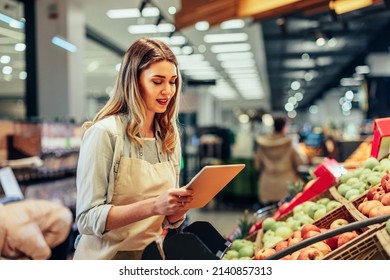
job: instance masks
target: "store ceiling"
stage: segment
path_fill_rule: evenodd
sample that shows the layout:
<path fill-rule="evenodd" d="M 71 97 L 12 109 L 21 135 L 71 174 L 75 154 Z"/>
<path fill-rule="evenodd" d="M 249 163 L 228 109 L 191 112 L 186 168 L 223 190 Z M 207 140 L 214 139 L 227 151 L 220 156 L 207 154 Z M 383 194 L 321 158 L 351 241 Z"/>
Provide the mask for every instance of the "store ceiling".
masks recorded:
<path fill-rule="evenodd" d="M 231 107 L 238 107 L 277 111 L 284 109 L 290 97 L 295 96 L 298 100 L 295 110 L 305 109 L 317 99 L 321 98 L 328 89 L 340 86 L 340 79 L 354 75 L 355 67 L 365 62 L 365 56 L 371 52 L 389 52 L 390 11 L 382 1 L 376 1 L 375 5 L 335 17 L 329 10 L 320 9 L 311 11 L 310 15 L 304 10 L 295 11 L 291 10 L 282 14 L 275 14 L 267 18 L 245 19 L 246 25 L 243 29 L 221 30 L 219 25 L 214 25 L 207 31 L 197 31 L 191 26 L 176 31 L 173 35 L 184 35 L 187 40 L 186 44 L 193 47 L 195 53 L 203 55 L 203 60 L 216 71 L 207 75 L 205 80 L 212 81 L 217 79 L 217 84 L 222 83 L 225 88 L 218 91 L 221 104 Z M 142 0 L 114 0 L 110 1 L 96 0 L 73 0 L 83 5 L 86 16 L 87 34 L 88 39 L 85 51 L 86 58 L 84 64 L 87 75 L 87 90 L 90 97 L 105 98 L 112 88 L 117 73 L 115 67 L 120 61 L 122 54 L 134 40 L 146 34 L 133 35 L 128 32 L 128 26 L 149 23 L 156 23 L 157 17 L 134 19 L 109 19 L 106 14 L 109 9 L 130 8 L 140 8 Z M 250 51 L 255 62 L 256 74 L 241 75 L 238 79 L 223 67 L 221 62 L 211 50 L 212 44 L 204 42 L 204 35 L 215 33 L 243 33 L 248 35 L 245 41 L 250 44 Z M 168 7 L 173 6 L 180 10 L 182 1 L 178 0 L 149 1 L 146 7 L 157 6 L 163 16 L 162 22 L 174 22 L 174 17 L 168 13 Z M 241 80 L 245 82 L 248 76 L 256 76 L 262 88 L 258 89 L 247 82 L 248 89 L 241 89 L 237 82 Z M 187 75 L 184 70 L 185 78 L 193 85 L 203 85 L 198 90 L 203 91 L 208 84 L 194 76 Z M 0 96 L 9 96 L 17 93 L 20 86 L 13 87 L 5 92 L 4 79 L 1 79 Z M 318 46 L 315 42 L 315 36 L 321 32 L 329 37 L 324 46 Z M 230 87 L 235 95 L 233 99 L 223 100 L 229 93 L 225 86 Z M 301 85 L 300 89 L 291 90 L 293 81 L 298 81 Z M 246 92 L 254 93 L 251 98 L 244 97 Z M 199 50 L 200 45 L 206 46 L 204 53 Z M 1 40 L 7 44 L 17 39 Z M 17 77 L 6 83 L 18 82 Z M 153 36 L 168 36 L 167 32 Z M 200 63 L 191 61 L 192 66 Z M 232 63 L 239 63 L 231 58 Z"/>

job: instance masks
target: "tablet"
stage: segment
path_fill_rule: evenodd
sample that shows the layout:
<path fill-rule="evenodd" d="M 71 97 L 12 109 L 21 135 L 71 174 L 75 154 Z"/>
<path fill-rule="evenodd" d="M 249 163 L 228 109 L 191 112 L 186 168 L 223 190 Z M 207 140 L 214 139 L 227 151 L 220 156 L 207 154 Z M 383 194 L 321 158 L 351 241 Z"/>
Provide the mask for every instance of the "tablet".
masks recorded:
<path fill-rule="evenodd" d="M 193 198 L 192 202 L 186 205 L 185 209 L 194 208 L 202 208 L 216 196 L 238 173 L 244 169 L 245 164 L 230 164 L 226 165 L 209 165 L 202 168 L 192 179 L 187 185 L 186 188 L 192 189 L 194 191 Z"/>

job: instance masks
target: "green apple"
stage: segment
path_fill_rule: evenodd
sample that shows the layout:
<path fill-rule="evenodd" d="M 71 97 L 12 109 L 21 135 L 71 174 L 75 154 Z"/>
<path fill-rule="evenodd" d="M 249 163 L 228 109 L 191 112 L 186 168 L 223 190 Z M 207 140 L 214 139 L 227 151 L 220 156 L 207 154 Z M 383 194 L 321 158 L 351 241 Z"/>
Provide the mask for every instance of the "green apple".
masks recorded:
<path fill-rule="evenodd" d="M 365 187 L 366 185 L 367 184 L 362 181 L 355 183 L 352 185 L 351 186 L 352 189 L 360 189 L 361 187 Z"/>
<path fill-rule="evenodd" d="M 327 213 L 331 211 L 336 208 L 340 207 L 343 204 L 340 202 L 335 200 L 331 200 L 326 206 Z"/>
<path fill-rule="evenodd" d="M 262 228 L 264 232 L 269 230 L 270 228 L 271 230 L 271 226 L 275 223 L 275 219 L 272 218 L 272 217 L 268 217 L 264 219 L 262 223 Z"/>
<path fill-rule="evenodd" d="M 354 176 L 353 172 L 349 171 L 351 172 L 348 172 L 344 174 L 341 175 L 339 179 L 341 183 L 346 183 L 350 178 Z"/>
<path fill-rule="evenodd" d="M 360 193 L 358 194 L 353 194 L 348 197 L 348 201 L 352 201 L 359 197 L 360 197 Z"/>
<path fill-rule="evenodd" d="M 346 184 L 340 184 L 337 189 L 341 196 L 342 195 L 344 197 L 347 191 L 351 189 L 351 186 Z"/>
<path fill-rule="evenodd" d="M 229 249 L 231 250 L 228 250 L 225 254 L 223 258 L 226 259 L 230 260 L 234 258 L 238 258 L 239 256 L 239 252 L 235 250 Z"/>
<path fill-rule="evenodd" d="M 262 237 L 262 241 L 265 242 L 272 237 L 275 236 L 275 232 L 271 230 L 267 230 L 269 231 L 264 232 Z"/>
<path fill-rule="evenodd" d="M 327 213 L 326 207 L 324 205 L 324 207 L 317 210 L 314 214 L 313 219 L 316 220 L 317 220 L 325 216 Z"/>
<path fill-rule="evenodd" d="M 271 237 L 266 241 L 263 243 L 263 248 L 270 248 L 274 247 L 277 243 L 285 239 L 281 238 L 283 237 L 278 236 L 274 235 L 276 236 Z"/>
<path fill-rule="evenodd" d="M 329 204 L 330 198 L 322 198 L 317 201 L 316 202 L 317 204 L 321 204 L 325 206 L 327 205 L 328 202 Z"/>
<path fill-rule="evenodd" d="M 386 225 L 386 229 L 389 235 L 390 233 L 390 218 L 388 221 L 387 219 Z"/>
<path fill-rule="evenodd" d="M 384 167 L 384 170 L 390 170 L 390 159 L 388 158 L 384 158 L 380 160 L 379 164 Z"/>
<path fill-rule="evenodd" d="M 301 204 L 298 205 L 293 208 L 293 214 L 299 213 L 303 213 L 303 205 Z"/>
<path fill-rule="evenodd" d="M 230 249 L 238 252 L 241 248 L 245 246 L 246 243 L 244 239 L 235 239 L 232 243 Z"/>
<path fill-rule="evenodd" d="M 345 183 L 350 186 L 351 186 L 356 183 L 360 182 L 358 178 L 356 177 L 352 177 Z"/>
<path fill-rule="evenodd" d="M 350 197 L 353 195 L 359 195 L 360 193 L 358 189 L 351 189 L 345 194 L 345 198 L 348 200 L 350 200 Z"/>
<path fill-rule="evenodd" d="M 379 160 L 373 157 L 371 157 L 367 158 L 363 163 L 363 166 L 366 168 L 368 168 L 372 170 L 376 165 L 379 165 Z"/>
<path fill-rule="evenodd" d="M 271 230 L 275 232 L 276 232 L 277 229 L 282 226 L 286 225 L 286 222 L 282 221 L 274 221 L 276 222 L 271 225 Z"/>
<path fill-rule="evenodd" d="M 285 226 L 280 226 L 275 232 L 275 236 L 279 236 L 283 238 L 284 239 L 288 238 L 289 237 L 290 237 L 293 232 L 292 228 L 291 228 L 287 225 L 283 225 Z"/>
<path fill-rule="evenodd" d="M 313 219 L 314 219 L 314 216 L 315 212 L 322 208 L 325 209 L 325 214 L 326 212 L 326 206 L 321 204 L 316 204 L 312 205 L 308 211 L 308 216 Z"/>
<path fill-rule="evenodd" d="M 254 253 L 254 249 L 253 246 L 249 245 L 247 245 L 243 247 L 238 251 L 239 258 L 244 257 L 253 257 Z"/>
<path fill-rule="evenodd" d="M 379 184 L 381 182 L 381 178 L 383 177 L 380 176 L 371 175 L 367 177 L 367 182 L 370 186 L 374 186 Z"/>
<path fill-rule="evenodd" d="M 303 205 L 303 209 L 302 209 L 304 213 L 308 214 L 308 210 L 309 210 L 311 206 L 315 205 L 316 203 L 312 201 L 307 201 L 302 204 Z"/>

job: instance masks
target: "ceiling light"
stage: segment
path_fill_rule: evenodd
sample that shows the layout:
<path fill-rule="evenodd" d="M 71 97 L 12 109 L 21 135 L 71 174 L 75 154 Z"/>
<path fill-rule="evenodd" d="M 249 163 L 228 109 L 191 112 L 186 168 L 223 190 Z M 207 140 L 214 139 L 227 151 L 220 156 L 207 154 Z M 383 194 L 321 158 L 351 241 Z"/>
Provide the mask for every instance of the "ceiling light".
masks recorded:
<path fill-rule="evenodd" d="M 0 63 L 4 64 L 8 64 L 11 60 L 11 57 L 7 55 L 4 55 L 0 57 Z"/>
<path fill-rule="evenodd" d="M 159 9 L 155 7 L 147 7 L 142 10 L 142 16 L 145 17 L 160 17 L 161 15 Z"/>
<path fill-rule="evenodd" d="M 329 39 L 328 43 L 327 43 L 329 47 L 333 48 L 334 47 L 336 46 L 338 42 L 336 38 L 332 37 L 333 38 Z"/>
<path fill-rule="evenodd" d="M 246 114 L 241 114 L 238 119 L 239 119 L 240 124 L 241 123 L 245 123 L 244 124 L 249 122 L 249 118 L 250 119 L 248 115 Z"/>
<path fill-rule="evenodd" d="M 157 26 L 153 24 L 137 25 L 132 25 L 128 27 L 128 32 L 132 34 L 141 34 L 160 33 L 167 33 L 175 31 L 175 28 L 173 24 L 169 23 L 162 23 Z"/>
<path fill-rule="evenodd" d="M 153 37 L 153 38 L 161 41 L 169 45 L 184 45 L 186 42 L 186 38 L 183 36 L 173 36 L 171 37 Z"/>
<path fill-rule="evenodd" d="M 254 57 L 253 53 L 251 52 L 239 52 L 237 53 L 219 53 L 216 55 L 216 59 L 219 61 L 228 61 L 235 60 L 250 59 Z"/>
<path fill-rule="evenodd" d="M 12 73 L 13 69 L 11 66 L 4 66 L 2 70 L 2 73 L 5 75 L 10 75 Z"/>
<path fill-rule="evenodd" d="M 201 53 L 205 53 L 207 49 L 205 45 L 202 44 L 198 46 L 198 51 Z"/>
<path fill-rule="evenodd" d="M 343 86 L 347 87 L 350 86 L 359 86 L 361 85 L 361 81 L 358 81 L 352 78 L 342 78 L 340 81 L 340 85 Z"/>
<path fill-rule="evenodd" d="M 368 74 L 370 73 L 370 69 L 369 66 L 365 65 L 360 65 L 362 66 L 356 66 L 355 71 L 357 72 L 355 73 L 362 74 Z"/>
<path fill-rule="evenodd" d="M 24 43 L 16 43 L 14 47 L 15 51 L 19 51 L 21 52 L 25 50 L 26 46 Z"/>
<path fill-rule="evenodd" d="M 73 44 L 64 39 L 59 37 L 60 36 L 54 36 L 51 41 L 53 44 L 70 52 L 76 52 L 77 50 L 77 49 L 76 45 Z"/>
<path fill-rule="evenodd" d="M 233 42 L 240 42 L 247 41 L 248 39 L 248 35 L 245 33 L 227 33 L 223 34 L 208 34 L 204 36 L 204 41 L 207 43 L 214 43 Z"/>
<path fill-rule="evenodd" d="M 192 62 L 196 62 L 204 60 L 204 55 L 200 54 L 194 54 L 190 55 L 180 55 L 176 56 L 177 59 L 179 63 Z"/>
<path fill-rule="evenodd" d="M 168 8 L 168 13 L 172 15 L 176 14 L 177 11 L 175 7 L 171 6 Z"/>
<path fill-rule="evenodd" d="M 294 98 L 295 97 L 297 101 L 302 101 L 303 97 L 303 94 L 301 92 L 297 92 L 294 94 Z"/>
<path fill-rule="evenodd" d="M 238 73 L 245 74 L 253 73 L 257 73 L 257 70 L 254 68 L 227 68 L 229 69 L 225 69 L 225 70 L 229 75 L 232 74 Z"/>
<path fill-rule="evenodd" d="M 245 23 L 244 20 L 240 19 L 234 19 L 226 21 L 225 21 L 220 24 L 220 28 L 223 29 L 237 29 L 245 27 Z"/>
<path fill-rule="evenodd" d="M 300 82 L 298 81 L 293 81 L 291 84 L 291 89 L 296 90 L 298 90 L 301 86 Z"/>
<path fill-rule="evenodd" d="M 242 68 L 251 67 L 255 65 L 255 61 L 253 60 L 244 60 L 242 61 L 222 61 L 221 63 L 221 67 L 226 69 L 227 68 Z"/>
<path fill-rule="evenodd" d="M 141 13 L 140 13 L 139 9 L 135 8 L 132 9 L 116 9 L 108 10 L 106 13 L 107 16 L 112 19 L 133 18 L 137 18 L 141 17 Z"/>
<path fill-rule="evenodd" d="M 19 74 L 19 79 L 21 80 L 25 80 L 27 77 L 27 72 L 25 71 L 21 71 Z"/>
<path fill-rule="evenodd" d="M 250 50 L 251 48 L 250 44 L 246 43 L 241 43 L 237 44 L 226 44 L 212 45 L 211 48 L 211 52 L 215 53 L 232 52 L 245 52 Z"/>
<path fill-rule="evenodd" d="M 15 28 L 20 29 L 24 29 L 25 25 L 24 23 L 6 15 L 2 13 L 0 13 L 0 21 L 7 23 L 9 26 Z"/>
<path fill-rule="evenodd" d="M 206 21 L 200 21 L 195 24 L 195 29 L 199 31 L 207 31 L 209 28 L 209 23 Z"/>
<path fill-rule="evenodd" d="M 308 53 L 304 53 L 301 55 L 301 59 L 305 61 L 310 60 L 310 55 Z"/>
<path fill-rule="evenodd" d="M 312 114 L 317 114 L 318 112 L 318 106 L 316 105 L 311 105 L 309 108 L 309 112 Z"/>
<path fill-rule="evenodd" d="M 187 46 L 183 46 L 182 49 L 182 54 L 187 55 L 189 55 L 193 53 L 194 51 L 192 46 L 191 46 L 185 45 Z"/>
<path fill-rule="evenodd" d="M 295 118 L 297 114 L 298 113 L 294 110 L 287 113 L 287 114 L 289 118 Z"/>
<path fill-rule="evenodd" d="M 264 97 L 262 89 L 258 88 L 251 88 L 253 89 L 242 91 L 240 91 L 240 93 L 242 96 L 244 98 L 248 100 L 255 99 L 262 99 Z"/>
<path fill-rule="evenodd" d="M 294 105 L 290 103 L 286 103 L 284 107 L 287 112 L 294 110 Z"/>

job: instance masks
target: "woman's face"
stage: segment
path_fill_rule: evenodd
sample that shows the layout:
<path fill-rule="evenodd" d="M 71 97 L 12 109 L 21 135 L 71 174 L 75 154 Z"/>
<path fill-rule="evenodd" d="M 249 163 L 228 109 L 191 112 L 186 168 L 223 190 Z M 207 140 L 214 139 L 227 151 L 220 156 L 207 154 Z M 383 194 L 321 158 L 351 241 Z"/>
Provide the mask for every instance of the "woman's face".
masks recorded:
<path fill-rule="evenodd" d="M 176 92 L 176 87 L 175 82 L 177 78 L 177 70 L 175 64 L 165 60 L 151 64 L 148 68 L 141 72 L 140 79 L 141 93 L 144 100 L 146 104 L 146 111 L 148 115 L 165 112 L 169 103 Z"/>

